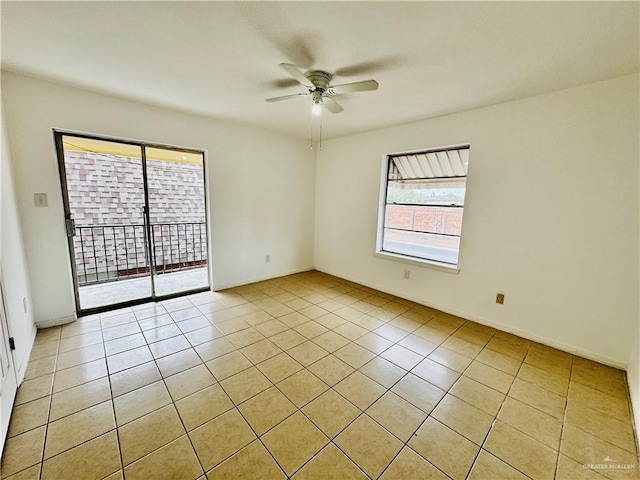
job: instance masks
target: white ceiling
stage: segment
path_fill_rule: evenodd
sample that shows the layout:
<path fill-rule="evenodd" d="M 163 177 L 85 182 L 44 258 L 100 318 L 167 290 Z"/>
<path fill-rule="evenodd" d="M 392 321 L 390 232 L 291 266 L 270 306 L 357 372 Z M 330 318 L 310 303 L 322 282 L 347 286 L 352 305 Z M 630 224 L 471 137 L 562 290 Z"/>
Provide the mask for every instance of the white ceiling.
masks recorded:
<path fill-rule="evenodd" d="M 277 65 L 282 62 L 294 63 L 305 69 L 323 69 L 335 74 L 334 85 L 373 78 L 380 82 L 379 90 L 334 97 L 346 108 L 342 114 L 324 114 L 323 137 L 330 138 L 474 108 L 639 72 L 639 2 L 175 2 L 1 2 L 2 68 L 154 104 L 223 119 L 233 119 L 308 138 L 311 99 L 304 97 L 277 103 L 265 103 L 264 98 L 304 91 Z"/>

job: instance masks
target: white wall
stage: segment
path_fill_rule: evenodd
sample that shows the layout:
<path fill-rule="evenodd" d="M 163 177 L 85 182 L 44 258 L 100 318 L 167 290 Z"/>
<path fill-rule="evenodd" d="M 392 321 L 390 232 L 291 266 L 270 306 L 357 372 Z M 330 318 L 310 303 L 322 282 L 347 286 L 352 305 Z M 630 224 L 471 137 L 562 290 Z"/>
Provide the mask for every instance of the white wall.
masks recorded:
<path fill-rule="evenodd" d="M 23 246 L 21 224 L 18 214 L 12 171 L 10 145 L 6 134 L 4 108 L 0 107 L 2 120 L 0 178 L 0 266 L 6 298 L 5 298 L 9 331 L 10 335 L 14 337 L 16 348 L 13 354 L 18 384 L 23 380 L 26 369 L 28 358 L 36 331 L 33 318 L 31 296 L 25 254 Z M 10 398 L 3 398 L 2 401 L 6 401 Z"/>
<path fill-rule="evenodd" d="M 639 156 L 638 79 L 635 75 L 452 115 L 324 142 L 316 167 L 316 227 L 315 264 L 318 269 L 408 298 L 617 366 L 626 367 L 631 357 L 632 342 L 638 331 Z M 466 143 L 471 145 L 468 183 L 458 275 L 374 257 L 382 158 L 387 153 Z M 505 305 L 495 304 L 496 291 L 506 293 Z M 404 280 L 401 272 L 410 267 L 411 280 Z"/>
<path fill-rule="evenodd" d="M 214 289 L 313 268 L 313 252 L 315 153 L 310 150 L 306 141 L 227 121 L 217 121 L 60 85 L 4 71 L 2 77 L 9 139 L 13 148 L 13 160 L 18 205 L 23 225 L 24 241 L 33 298 L 35 318 L 37 323 L 74 316 L 73 292 L 56 155 L 54 148 L 52 128 L 81 131 L 132 139 L 206 149 L 209 217 L 211 232 L 213 283 Z M 49 206 L 36 208 L 33 204 L 33 193 L 48 194 Z M 265 254 L 271 254 L 271 263 L 265 263 Z"/>

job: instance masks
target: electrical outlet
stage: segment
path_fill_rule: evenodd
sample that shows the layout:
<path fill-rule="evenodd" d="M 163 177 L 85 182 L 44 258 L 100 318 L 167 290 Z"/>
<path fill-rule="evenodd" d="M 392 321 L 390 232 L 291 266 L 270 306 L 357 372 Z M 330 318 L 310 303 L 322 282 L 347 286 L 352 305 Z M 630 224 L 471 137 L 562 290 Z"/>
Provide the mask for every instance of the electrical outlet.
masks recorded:
<path fill-rule="evenodd" d="M 47 199 L 47 195 L 43 193 L 35 193 L 34 196 L 34 205 L 38 207 L 46 207 L 48 204 Z"/>
<path fill-rule="evenodd" d="M 499 304 L 504 304 L 505 295 L 502 293 L 497 293 L 496 298 L 496 303 Z"/>
<path fill-rule="evenodd" d="M 266 263 L 270 263 L 271 259 L 271 256 L 270 255 L 266 255 L 265 257 L 265 261 Z"/>
<path fill-rule="evenodd" d="M 411 271 L 407 269 L 408 270 L 404 270 L 403 277 L 405 279 L 410 279 Z"/>

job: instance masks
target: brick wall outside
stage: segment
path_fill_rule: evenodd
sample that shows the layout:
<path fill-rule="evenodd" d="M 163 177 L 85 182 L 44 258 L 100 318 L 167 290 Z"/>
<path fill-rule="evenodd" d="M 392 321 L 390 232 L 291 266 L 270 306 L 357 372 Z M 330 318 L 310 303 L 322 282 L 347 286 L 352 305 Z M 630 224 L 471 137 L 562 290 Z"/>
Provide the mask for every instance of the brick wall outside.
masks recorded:
<path fill-rule="evenodd" d="M 64 153 L 70 208 L 77 227 L 74 245 L 77 269 L 80 279 L 95 280 L 96 271 L 100 278 L 115 278 L 126 273 L 143 273 L 147 263 L 143 218 L 144 192 L 141 159 L 69 150 Z M 202 166 L 148 159 L 147 163 L 150 215 L 155 243 L 156 269 L 199 264 L 206 261 L 206 239 L 203 171 Z"/>

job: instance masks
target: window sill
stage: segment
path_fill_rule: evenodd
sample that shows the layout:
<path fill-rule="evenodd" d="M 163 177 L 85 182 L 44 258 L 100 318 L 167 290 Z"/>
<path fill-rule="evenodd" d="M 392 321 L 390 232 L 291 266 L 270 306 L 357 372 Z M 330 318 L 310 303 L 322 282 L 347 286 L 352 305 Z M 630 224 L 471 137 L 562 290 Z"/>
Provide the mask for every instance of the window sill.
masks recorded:
<path fill-rule="evenodd" d="M 430 260 L 423 260 L 398 254 L 380 251 L 374 252 L 374 256 L 387 260 L 396 261 L 422 267 L 424 267 L 442 271 L 448 273 L 456 274 L 460 271 L 458 267 L 452 265 Z"/>

